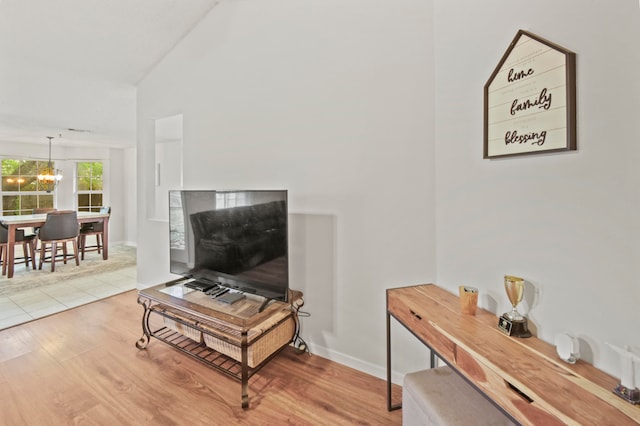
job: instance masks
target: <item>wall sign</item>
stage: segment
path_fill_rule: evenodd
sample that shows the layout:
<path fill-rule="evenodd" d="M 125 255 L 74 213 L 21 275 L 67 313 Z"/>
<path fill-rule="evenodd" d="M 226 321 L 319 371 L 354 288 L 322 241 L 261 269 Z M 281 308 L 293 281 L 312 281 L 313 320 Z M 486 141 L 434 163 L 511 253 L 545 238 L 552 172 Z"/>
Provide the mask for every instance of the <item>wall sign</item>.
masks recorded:
<path fill-rule="evenodd" d="M 484 158 L 491 158 L 515 155 L 572 150 L 576 150 L 576 105 L 575 54 L 533 34 L 520 29 L 484 87 Z"/>

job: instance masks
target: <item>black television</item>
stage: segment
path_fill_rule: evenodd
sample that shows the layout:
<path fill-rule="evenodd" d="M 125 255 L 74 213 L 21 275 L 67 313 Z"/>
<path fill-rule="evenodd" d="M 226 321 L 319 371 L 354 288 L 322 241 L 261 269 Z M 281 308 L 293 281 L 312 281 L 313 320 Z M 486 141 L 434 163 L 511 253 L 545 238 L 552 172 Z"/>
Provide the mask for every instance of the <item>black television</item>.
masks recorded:
<path fill-rule="evenodd" d="M 252 190 L 230 191 L 200 190 L 169 190 L 170 260 L 170 272 L 206 284 L 216 285 L 263 297 L 267 300 L 288 301 L 288 215 L 286 190 Z"/>

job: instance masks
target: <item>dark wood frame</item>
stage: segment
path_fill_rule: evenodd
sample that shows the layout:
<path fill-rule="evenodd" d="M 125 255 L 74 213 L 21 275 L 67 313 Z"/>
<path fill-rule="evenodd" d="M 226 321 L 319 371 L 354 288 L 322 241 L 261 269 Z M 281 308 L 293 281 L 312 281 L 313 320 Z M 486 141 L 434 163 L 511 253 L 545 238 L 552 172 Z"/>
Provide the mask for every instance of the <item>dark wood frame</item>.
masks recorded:
<path fill-rule="evenodd" d="M 488 80 L 484 87 L 484 147 L 483 158 L 493 158 L 517 155 L 522 155 L 563 151 L 576 150 L 577 145 L 576 126 L 576 58 L 575 53 L 533 34 L 520 29 Z M 545 129 L 541 145 L 534 145 L 524 148 L 522 144 L 527 144 L 528 140 L 521 142 L 516 145 L 514 140 L 514 146 L 519 146 L 514 152 L 492 153 L 490 141 L 490 123 L 495 114 L 490 111 L 492 96 L 490 89 L 496 78 L 509 58 L 523 35 L 536 42 L 547 46 L 563 54 L 565 59 L 565 74 L 564 79 L 566 90 L 566 103 L 565 107 L 566 133 L 562 146 L 547 148 L 543 146 L 546 135 Z M 540 81 L 541 75 L 526 75 L 516 80 L 527 77 L 529 81 Z M 517 130 L 524 130 L 521 128 L 505 133 L 505 145 L 508 136 L 516 134 Z M 537 131 L 521 134 L 518 136 L 534 136 L 538 135 Z M 544 88 L 545 92 L 549 90 L 549 103 L 551 106 L 551 89 Z M 536 60 L 529 57 L 529 63 Z M 513 101 L 512 108 L 518 98 Z M 546 124 L 543 117 L 542 124 Z M 517 119 L 524 121 L 523 117 Z M 535 90 L 540 90 L 536 85 Z M 542 98 L 543 91 L 540 95 Z"/>

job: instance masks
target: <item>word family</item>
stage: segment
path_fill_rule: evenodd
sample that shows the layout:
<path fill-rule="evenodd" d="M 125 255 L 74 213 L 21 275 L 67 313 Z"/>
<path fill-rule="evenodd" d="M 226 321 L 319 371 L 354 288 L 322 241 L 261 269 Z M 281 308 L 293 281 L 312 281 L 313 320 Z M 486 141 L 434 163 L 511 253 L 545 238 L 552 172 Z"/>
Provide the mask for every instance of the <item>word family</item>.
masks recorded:
<path fill-rule="evenodd" d="M 550 109 L 552 97 L 551 93 L 548 93 L 546 88 L 543 88 L 537 98 L 520 101 L 516 98 L 512 103 L 510 111 L 510 115 L 514 115 L 520 111 L 525 111 L 530 108 L 537 107 L 546 110 Z"/>

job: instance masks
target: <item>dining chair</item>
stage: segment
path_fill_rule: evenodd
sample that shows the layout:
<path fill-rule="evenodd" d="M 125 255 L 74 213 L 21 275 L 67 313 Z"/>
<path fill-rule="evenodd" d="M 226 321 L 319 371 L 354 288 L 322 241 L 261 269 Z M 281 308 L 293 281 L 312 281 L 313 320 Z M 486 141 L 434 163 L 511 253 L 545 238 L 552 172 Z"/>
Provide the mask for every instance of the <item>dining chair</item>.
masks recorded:
<path fill-rule="evenodd" d="M 104 243 L 104 222 L 90 222 L 88 223 L 83 223 L 80 228 L 78 239 L 78 244 L 81 260 L 84 260 L 85 251 L 97 251 L 97 253 L 101 253 L 102 247 Z M 87 236 L 92 236 L 93 234 L 96 238 L 96 245 L 86 245 L 86 240 Z M 100 207 L 100 213 L 110 215 L 111 211 L 111 207 Z"/>
<path fill-rule="evenodd" d="M 41 208 L 33 208 L 32 210 L 32 214 L 43 214 L 55 211 L 57 210 L 56 208 L 48 207 L 43 207 Z M 39 227 L 34 227 L 33 230 L 34 234 L 38 235 Z M 37 243 L 37 237 L 35 240 L 35 250 L 38 250 Z"/>
<path fill-rule="evenodd" d="M 42 269 L 43 263 L 51 262 L 51 271 L 54 272 L 56 260 L 60 259 L 66 264 L 67 258 L 72 256 L 67 251 L 67 243 L 72 243 L 75 261 L 77 266 L 79 266 L 79 262 L 77 238 L 79 233 L 79 225 L 76 211 L 69 210 L 65 211 L 56 211 L 47 213 L 47 217 L 45 223 L 39 228 L 38 237 L 41 243 L 38 269 Z M 62 255 L 57 254 L 58 248 L 62 249 Z M 47 247 L 50 247 L 49 255 L 47 255 Z"/>
<path fill-rule="evenodd" d="M 24 263 L 27 268 L 31 261 L 33 269 L 36 269 L 35 262 L 36 264 L 35 255 L 35 245 L 36 235 L 25 235 L 24 229 L 17 229 L 15 239 L 16 244 L 21 244 L 23 251 L 23 257 L 14 258 L 14 264 Z M 8 250 L 8 228 L 0 223 L 0 258 L 2 265 L 2 275 L 6 275 L 7 270 Z"/>

